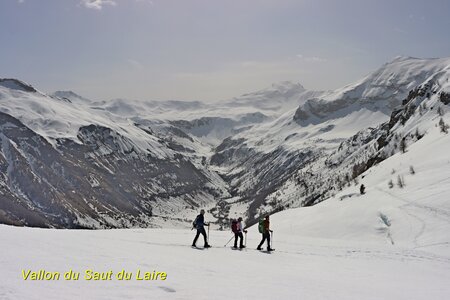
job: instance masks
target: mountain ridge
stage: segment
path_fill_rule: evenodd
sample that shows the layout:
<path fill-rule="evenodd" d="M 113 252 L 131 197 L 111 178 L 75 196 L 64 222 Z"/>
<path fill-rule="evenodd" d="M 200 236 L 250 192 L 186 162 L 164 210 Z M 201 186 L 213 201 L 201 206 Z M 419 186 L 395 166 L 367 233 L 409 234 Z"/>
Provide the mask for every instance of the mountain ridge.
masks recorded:
<path fill-rule="evenodd" d="M 356 176 L 395 152 L 395 133 L 405 135 L 410 143 L 416 142 L 411 132 L 405 133 L 399 124 L 408 124 L 412 114 L 422 110 L 420 118 L 415 117 L 413 129 L 421 127 L 430 128 L 429 109 L 420 108 L 424 102 L 445 112 L 448 108 L 450 58 L 428 60 L 396 58 L 362 79 L 334 91 L 319 92 L 306 90 L 298 83 L 282 82 L 271 87 L 217 104 L 176 101 L 167 103 L 123 100 L 93 101 L 69 91 L 48 95 L 31 91 L 11 89 L 0 84 L 1 135 L 0 184 L 7 205 L 0 209 L 0 222 L 39 226 L 100 228 L 144 226 L 184 226 L 199 207 L 206 207 L 214 216 L 215 222 L 225 228 L 230 217 L 245 214 L 251 223 L 262 214 L 288 208 L 314 204 L 324 200 L 345 182 L 345 175 L 352 177 L 353 168 L 358 164 Z M 36 217 L 24 217 L 24 206 L 36 209 Z M 47 166 L 45 158 L 50 152 L 57 164 Z M 23 173 L 20 177 L 8 171 L 14 167 Z M 28 132 L 18 140 L 17 132 Z M 57 203 L 53 209 L 48 203 Z"/>

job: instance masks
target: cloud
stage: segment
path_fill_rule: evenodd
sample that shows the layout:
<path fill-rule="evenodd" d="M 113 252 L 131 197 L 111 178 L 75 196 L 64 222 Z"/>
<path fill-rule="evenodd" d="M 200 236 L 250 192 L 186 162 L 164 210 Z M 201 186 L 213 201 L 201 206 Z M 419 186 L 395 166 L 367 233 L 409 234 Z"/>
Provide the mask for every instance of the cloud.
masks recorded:
<path fill-rule="evenodd" d="M 118 4 L 115 1 L 111 0 L 81 0 L 80 4 L 85 7 L 87 8 L 101 10 L 105 5 L 109 5 L 114 6 Z"/>
<path fill-rule="evenodd" d="M 116 6 L 120 0 L 80 0 L 80 1 L 79 5 L 83 6 L 86 8 L 92 9 L 101 10 L 105 5 Z M 150 6 L 154 6 L 154 2 L 151 0 L 135 0 L 135 2 L 140 2 L 149 4 Z M 20 3 L 22 3 L 26 0 L 16 0 Z"/>

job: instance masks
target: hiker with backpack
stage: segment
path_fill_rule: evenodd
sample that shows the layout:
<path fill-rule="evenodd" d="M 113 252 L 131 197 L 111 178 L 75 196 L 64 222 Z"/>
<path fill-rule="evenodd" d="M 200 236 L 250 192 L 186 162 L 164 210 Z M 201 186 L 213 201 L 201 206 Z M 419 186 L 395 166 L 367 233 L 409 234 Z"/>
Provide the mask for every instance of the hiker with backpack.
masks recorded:
<path fill-rule="evenodd" d="M 264 218 L 266 219 L 260 219 L 258 226 L 258 229 L 259 231 L 262 235 L 262 239 L 260 243 L 257 248 L 257 250 L 262 250 L 261 246 L 263 245 L 266 240 L 267 240 L 267 251 L 271 251 L 275 250 L 271 248 L 270 239 L 270 233 L 274 232 L 271 229 L 270 231 L 270 226 L 269 215 L 268 215 Z"/>
<path fill-rule="evenodd" d="M 202 234 L 204 238 L 204 248 L 208 248 L 211 247 L 208 243 L 206 232 L 204 228 L 204 226 L 208 226 L 208 228 L 210 224 L 204 222 L 204 218 L 205 210 L 203 209 L 202 208 L 199 215 L 198 215 L 193 223 L 193 228 L 196 228 L 197 230 L 196 236 L 195 237 L 193 241 L 192 247 L 196 247 L 196 243 L 198 238 L 200 234 Z"/>
<path fill-rule="evenodd" d="M 238 238 L 239 239 L 240 237 L 240 249 L 245 248 L 245 246 L 243 243 L 243 232 L 247 234 L 247 230 L 244 229 L 242 223 L 242 217 L 239 217 L 236 221 L 235 218 L 232 222 L 231 227 L 233 234 L 234 232 L 235 237 L 233 249 L 237 249 Z"/>

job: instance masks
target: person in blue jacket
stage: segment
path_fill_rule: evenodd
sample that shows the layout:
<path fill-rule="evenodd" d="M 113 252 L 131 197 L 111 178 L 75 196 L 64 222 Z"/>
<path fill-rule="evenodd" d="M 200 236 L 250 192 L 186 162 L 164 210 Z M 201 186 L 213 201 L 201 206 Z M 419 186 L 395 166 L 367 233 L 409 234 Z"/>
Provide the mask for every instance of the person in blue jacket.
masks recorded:
<path fill-rule="evenodd" d="M 200 234 L 202 234 L 204 238 L 204 248 L 207 248 L 212 247 L 208 244 L 206 232 L 204 226 L 208 226 L 209 228 L 209 223 L 205 223 L 204 220 L 205 209 L 201 209 L 200 213 L 196 218 L 194 222 L 194 226 L 197 230 L 197 232 L 192 245 L 194 247 L 196 247 L 196 243 L 198 238 Z"/>

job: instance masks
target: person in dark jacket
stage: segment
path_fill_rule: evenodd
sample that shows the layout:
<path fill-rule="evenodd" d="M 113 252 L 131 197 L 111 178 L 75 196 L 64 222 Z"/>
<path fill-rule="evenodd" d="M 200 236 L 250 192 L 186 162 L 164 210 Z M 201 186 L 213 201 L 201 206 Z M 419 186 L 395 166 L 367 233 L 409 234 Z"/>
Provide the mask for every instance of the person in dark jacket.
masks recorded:
<path fill-rule="evenodd" d="M 261 250 L 262 249 L 261 247 L 267 239 L 267 251 L 272 251 L 273 249 L 271 248 L 270 241 L 270 232 L 271 234 L 272 230 L 270 230 L 270 224 L 269 217 L 268 214 L 265 218 L 263 225 L 262 239 L 260 243 L 257 248 L 257 250 Z"/>
<path fill-rule="evenodd" d="M 244 244 L 243 243 L 243 232 L 247 234 L 247 230 L 244 229 L 242 223 L 242 217 L 239 217 L 237 221 L 236 231 L 233 233 L 235 234 L 234 247 L 232 248 L 237 248 L 238 239 L 240 238 L 240 249 L 245 248 Z"/>
<path fill-rule="evenodd" d="M 195 222 L 195 227 L 197 230 L 197 232 L 192 245 L 194 247 L 196 247 L 196 243 L 198 238 L 200 234 L 202 234 L 204 238 L 204 248 L 207 248 L 212 247 L 208 244 L 206 232 L 204 226 L 208 226 L 209 228 L 209 223 L 205 223 L 204 220 L 204 218 L 205 210 L 201 209 L 200 213 L 196 218 L 194 224 Z"/>
<path fill-rule="evenodd" d="M 364 184 L 361 184 L 360 189 L 360 193 L 361 195 L 365 194 L 365 188 Z"/>

